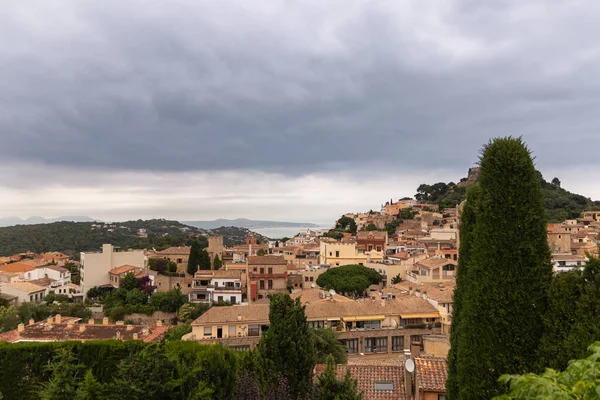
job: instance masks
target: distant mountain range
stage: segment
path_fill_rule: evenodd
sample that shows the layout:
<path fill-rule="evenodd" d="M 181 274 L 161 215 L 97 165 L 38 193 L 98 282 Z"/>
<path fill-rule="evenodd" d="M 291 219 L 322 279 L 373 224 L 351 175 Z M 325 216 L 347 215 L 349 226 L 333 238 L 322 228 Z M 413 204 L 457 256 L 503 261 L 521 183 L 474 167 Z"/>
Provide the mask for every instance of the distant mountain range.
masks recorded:
<path fill-rule="evenodd" d="M 221 227 L 237 227 L 250 229 L 273 228 L 279 228 L 288 227 L 292 228 L 296 227 L 301 228 L 315 228 L 320 226 L 313 223 L 291 222 L 269 221 L 250 220 L 250 219 L 239 218 L 234 220 L 224 219 L 218 219 L 210 221 L 180 221 L 184 224 L 203 229 L 213 229 Z"/>
<path fill-rule="evenodd" d="M 236 219 L 218 219 L 210 221 L 181 221 L 181 223 L 201 229 L 215 229 L 221 227 L 234 227 L 251 229 L 272 228 L 317 228 L 319 225 L 312 223 L 293 222 L 265 221 L 253 220 L 242 218 Z M 66 216 L 54 218 L 47 218 L 35 216 L 25 219 L 14 217 L 0 218 L 0 227 L 5 227 L 19 225 L 32 225 L 59 222 L 89 222 L 102 221 L 86 216 Z"/>
<path fill-rule="evenodd" d="M 24 219 L 17 217 L 12 217 L 0 218 L 0 227 L 4 227 L 18 225 L 31 225 L 49 223 L 66 221 L 67 222 L 93 222 L 99 220 L 84 216 L 65 216 L 54 218 L 46 218 L 37 216 L 33 216 L 26 219 Z"/>

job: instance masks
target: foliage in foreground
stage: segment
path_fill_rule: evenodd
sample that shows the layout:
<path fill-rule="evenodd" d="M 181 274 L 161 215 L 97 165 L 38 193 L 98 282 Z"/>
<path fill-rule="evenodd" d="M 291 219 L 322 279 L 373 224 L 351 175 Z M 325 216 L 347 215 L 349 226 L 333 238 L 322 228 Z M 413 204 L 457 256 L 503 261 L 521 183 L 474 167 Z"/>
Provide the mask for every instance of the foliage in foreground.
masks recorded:
<path fill-rule="evenodd" d="M 576 399 L 581 400 L 600 399 L 600 342 L 596 342 L 588 348 L 592 354 L 585 359 L 571 361 L 566 369 L 560 373 L 553 369 L 548 369 L 540 375 L 530 373 L 523 375 L 502 375 L 499 382 L 510 385 L 510 393 L 495 398 L 495 400 L 547 399 L 564 400 Z"/>

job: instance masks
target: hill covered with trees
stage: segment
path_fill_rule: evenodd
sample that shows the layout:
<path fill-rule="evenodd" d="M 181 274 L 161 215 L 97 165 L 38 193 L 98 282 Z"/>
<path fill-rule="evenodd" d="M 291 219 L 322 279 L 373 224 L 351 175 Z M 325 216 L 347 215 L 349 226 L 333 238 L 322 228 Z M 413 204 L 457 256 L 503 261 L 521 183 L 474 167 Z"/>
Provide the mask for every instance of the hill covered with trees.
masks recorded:
<path fill-rule="evenodd" d="M 592 201 L 591 199 L 579 194 L 572 193 L 561 187 L 561 183 L 559 179 L 555 177 L 550 183 L 544 179 L 541 172 L 537 171 L 541 182 L 544 204 L 547 216 L 550 221 L 562 221 L 566 219 L 576 218 L 580 217 L 583 211 L 600 208 L 600 201 Z M 454 207 L 465 199 L 467 188 L 475 181 L 464 178 L 457 184 L 450 182 L 448 183 L 440 182 L 433 184 L 421 184 L 418 188 L 414 198 L 425 203 L 431 203 L 439 205 L 441 209 Z"/>

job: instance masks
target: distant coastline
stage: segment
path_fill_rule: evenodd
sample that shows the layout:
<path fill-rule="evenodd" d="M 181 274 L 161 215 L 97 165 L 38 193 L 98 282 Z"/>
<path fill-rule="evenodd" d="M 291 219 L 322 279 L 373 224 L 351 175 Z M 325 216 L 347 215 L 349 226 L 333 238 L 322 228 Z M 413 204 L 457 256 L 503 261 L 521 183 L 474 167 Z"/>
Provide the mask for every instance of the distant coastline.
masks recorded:
<path fill-rule="evenodd" d="M 255 229 L 249 228 L 251 230 L 262 235 L 272 239 L 280 239 L 286 237 L 291 238 L 297 235 L 301 231 L 307 229 L 330 229 L 330 227 L 318 226 L 313 227 L 271 227 L 259 228 Z"/>

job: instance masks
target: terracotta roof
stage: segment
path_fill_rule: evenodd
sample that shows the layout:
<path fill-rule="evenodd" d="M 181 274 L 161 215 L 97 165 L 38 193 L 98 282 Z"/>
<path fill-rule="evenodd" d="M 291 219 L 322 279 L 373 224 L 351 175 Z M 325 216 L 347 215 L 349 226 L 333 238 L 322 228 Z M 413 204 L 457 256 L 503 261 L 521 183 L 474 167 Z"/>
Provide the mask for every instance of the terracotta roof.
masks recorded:
<path fill-rule="evenodd" d="M 445 358 L 431 357 L 423 357 L 421 358 L 415 358 L 416 373 L 418 385 L 417 390 L 427 392 L 446 393 L 446 387 L 445 387 L 448 374 L 447 360 Z"/>
<path fill-rule="evenodd" d="M 206 312 L 192 323 L 192 325 L 202 325 L 214 323 L 233 322 L 240 320 L 246 322 L 262 322 L 269 321 L 269 304 L 254 304 L 246 306 L 235 306 L 213 307 Z"/>
<path fill-rule="evenodd" d="M 50 285 L 51 283 L 56 281 L 57 280 L 53 279 L 45 277 L 46 278 L 42 278 L 34 280 L 30 280 L 29 283 L 40 286 L 44 286 L 45 287 Z"/>
<path fill-rule="evenodd" d="M 402 366 L 365 364 L 361 365 L 338 365 L 336 371 L 336 376 L 342 380 L 349 370 L 351 378 L 357 381 L 357 390 L 362 393 L 363 400 L 403 400 L 408 399 L 404 385 L 404 372 Z M 393 382 L 393 390 L 389 391 L 375 390 L 375 382 Z M 322 373 L 325 369 L 326 365 L 320 364 L 315 367 L 317 375 Z"/>
<path fill-rule="evenodd" d="M 161 251 L 155 253 L 158 255 L 189 255 L 191 247 L 189 246 L 181 246 L 179 247 L 170 247 Z"/>
<path fill-rule="evenodd" d="M 14 283 L 9 283 L 4 286 L 7 287 L 11 287 L 24 292 L 28 293 L 32 293 L 46 290 L 46 288 L 29 282 L 12 282 Z"/>
<path fill-rule="evenodd" d="M 129 272 L 137 270 L 141 270 L 139 269 L 141 268 L 129 265 L 122 265 L 124 266 L 117 267 L 110 270 L 109 273 L 112 274 L 118 275 Z"/>
<path fill-rule="evenodd" d="M 438 313 L 437 309 L 424 298 L 401 293 L 397 288 L 384 289 L 384 296 L 392 291 L 397 298 L 383 301 L 379 297 L 375 300 L 369 298 L 358 301 L 350 299 L 340 295 L 335 295 L 332 301 L 328 298 L 321 299 L 319 295 L 320 289 L 313 289 L 292 293 L 293 298 L 300 297 L 302 303 L 306 306 L 305 313 L 307 318 L 313 320 L 331 317 L 340 318 L 358 316 L 392 315 L 426 313 Z M 196 320 L 193 324 L 224 323 L 238 321 L 268 321 L 269 307 L 268 300 L 264 298 L 264 302 L 258 302 L 245 306 L 214 307 Z"/>
<path fill-rule="evenodd" d="M 11 272 L 23 273 L 31 271 L 35 269 L 36 268 L 32 266 L 21 262 L 16 262 L 14 263 L 8 264 L 0 266 L 0 271 Z"/>
<path fill-rule="evenodd" d="M 200 270 L 195 273 L 195 278 L 208 278 L 227 279 L 225 278 L 234 279 L 241 279 L 241 270 L 224 270 L 218 269 L 220 270 Z"/>
<path fill-rule="evenodd" d="M 283 256 L 248 256 L 248 264 L 251 265 L 285 265 L 288 263 Z"/>
<path fill-rule="evenodd" d="M 104 325 L 100 324 L 88 325 L 74 323 L 70 327 L 68 323 L 52 324 L 45 322 L 38 322 L 32 325 L 26 325 L 23 332 L 19 332 L 15 330 L 6 333 L 0 336 L 0 341 L 6 341 L 10 342 L 21 341 L 27 341 L 31 342 L 42 341 L 68 341 L 108 340 L 111 339 L 132 340 L 134 332 L 138 334 L 138 340 L 149 341 L 160 340 L 169 327 L 150 327 L 142 325 L 132 325 L 130 330 L 127 330 L 127 325 Z M 82 332 L 79 328 L 83 326 L 86 328 Z"/>
<path fill-rule="evenodd" d="M 429 259 L 424 259 L 420 261 L 415 264 L 421 267 L 424 267 L 429 269 L 436 268 L 450 264 L 456 266 L 457 262 L 453 260 L 444 258 L 427 258 Z"/>
<path fill-rule="evenodd" d="M 420 283 L 405 281 L 403 281 L 393 286 L 400 291 L 408 291 L 412 287 L 413 290 L 420 289 L 421 293 L 427 291 L 428 297 L 440 303 L 453 303 L 453 295 L 456 284 L 456 280 L 447 280 L 449 281 Z"/>
<path fill-rule="evenodd" d="M 369 239 L 369 236 L 372 236 L 374 240 L 375 239 L 380 240 L 384 240 L 387 236 L 387 232 L 385 231 L 359 231 L 356 236 L 357 240 L 365 240 Z"/>
<path fill-rule="evenodd" d="M 64 273 L 69 272 L 69 270 L 65 268 L 53 265 L 47 265 L 43 267 L 46 268 L 59 272 Z"/>

